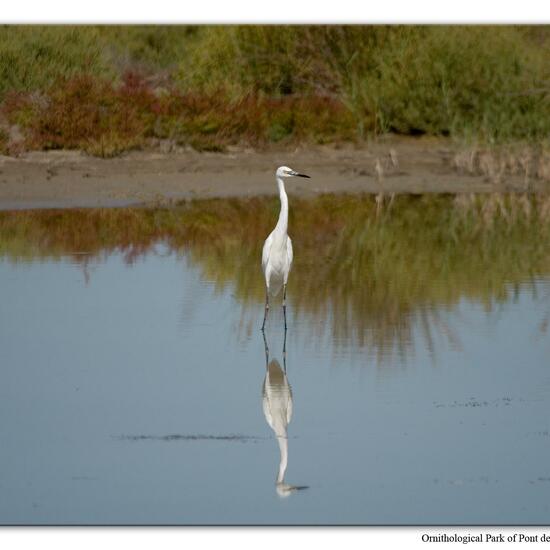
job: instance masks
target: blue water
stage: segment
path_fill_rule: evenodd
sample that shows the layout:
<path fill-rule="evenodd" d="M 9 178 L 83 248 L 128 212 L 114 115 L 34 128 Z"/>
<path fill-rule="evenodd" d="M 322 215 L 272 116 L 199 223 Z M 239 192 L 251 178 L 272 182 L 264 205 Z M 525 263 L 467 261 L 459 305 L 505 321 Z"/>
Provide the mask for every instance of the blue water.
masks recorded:
<path fill-rule="evenodd" d="M 95 262 L 86 271 L 69 258 L 15 263 L 0 259 L 0 524 L 544 524 L 550 522 L 550 344 L 544 321 L 550 309 L 550 279 L 527 281 L 496 309 L 466 299 L 451 307 L 429 306 L 439 319 L 427 339 L 421 315 L 411 316 L 412 336 L 401 352 L 376 353 L 351 338 L 330 336 L 330 313 L 324 318 L 295 316 L 290 302 L 286 350 L 286 381 L 291 388 L 292 413 L 288 426 L 288 462 L 283 483 L 308 489 L 281 491 L 276 482 L 281 457 L 277 438 L 261 406 L 267 358 L 261 332 L 262 304 L 242 306 L 230 286 L 220 290 L 186 257 L 177 256 L 160 246 L 130 266 L 116 253 Z M 274 312 L 266 332 L 269 355 L 283 366 L 284 331 L 280 313 Z"/>

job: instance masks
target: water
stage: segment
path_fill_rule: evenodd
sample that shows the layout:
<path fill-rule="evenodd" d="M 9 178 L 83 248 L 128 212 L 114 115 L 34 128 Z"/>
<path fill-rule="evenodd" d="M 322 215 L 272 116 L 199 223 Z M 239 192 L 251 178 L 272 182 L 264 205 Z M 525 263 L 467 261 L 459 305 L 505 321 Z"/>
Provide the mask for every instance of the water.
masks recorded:
<path fill-rule="evenodd" d="M 547 524 L 550 518 L 550 421 L 550 347 L 547 330 L 550 307 L 550 272 L 526 243 L 508 243 L 529 251 L 527 259 L 512 255 L 498 270 L 469 278 L 466 273 L 448 288 L 426 257 L 421 262 L 432 277 L 422 292 L 413 292 L 415 267 L 384 283 L 370 276 L 354 284 L 333 273 L 331 289 L 303 290 L 298 287 L 309 276 L 321 277 L 319 264 L 312 267 L 307 246 L 295 238 L 295 255 L 309 258 L 292 273 L 289 291 L 289 326 L 285 343 L 281 312 L 273 310 L 264 341 L 259 330 L 263 314 L 261 275 L 256 255 L 245 250 L 247 279 L 226 271 L 233 249 L 225 242 L 222 254 L 207 253 L 210 244 L 222 238 L 216 231 L 180 246 L 156 236 L 136 253 L 135 235 L 122 245 L 80 246 L 26 230 L 33 223 L 43 223 L 43 214 L 18 214 L 17 228 L 26 227 L 25 239 L 14 239 L 3 220 L 0 268 L 0 377 L 0 524 Z M 81 223 L 91 214 L 74 213 Z M 66 230 L 73 236 L 78 228 L 69 224 Z M 266 383 L 266 364 L 271 364 L 270 376 Z M 254 230 L 250 241 L 262 241 Z M 456 253 L 466 245 L 460 239 Z"/>

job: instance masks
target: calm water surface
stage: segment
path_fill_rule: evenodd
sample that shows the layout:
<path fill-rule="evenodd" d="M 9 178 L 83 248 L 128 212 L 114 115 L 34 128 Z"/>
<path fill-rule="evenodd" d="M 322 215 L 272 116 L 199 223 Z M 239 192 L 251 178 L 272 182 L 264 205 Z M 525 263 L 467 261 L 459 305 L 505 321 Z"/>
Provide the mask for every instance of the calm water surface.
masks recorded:
<path fill-rule="evenodd" d="M 383 263 L 383 251 L 360 260 L 357 251 L 331 249 L 318 265 L 309 257 L 316 244 L 295 239 L 295 255 L 305 259 L 291 275 L 288 330 L 285 342 L 281 311 L 273 311 L 264 340 L 259 329 L 263 313 L 263 286 L 256 249 L 244 250 L 242 242 L 227 244 L 215 227 L 204 242 L 197 236 L 182 246 L 156 235 L 137 254 L 130 234 L 124 244 L 99 246 L 91 255 L 88 244 L 51 242 L 45 224 L 34 238 L 28 226 L 42 222 L 41 214 L 17 214 L 16 227 L 25 227 L 25 237 L 2 225 L 0 336 L 0 524 L 19 524 L 547 524 L 550 520 L 550 347 L 547 329 L 550 307 L 550 273 L 547 248 L 532 250 L 521 234 L 492 236 L 498 241 L 476 252 L 461 233 L 447 261 L 452 269 L 437 264 L 442 254 L 425 240 L 442 228 L 426 226 L 412 255 L 395 278 L 363 266 Z M 396 251 L 403 238 L 378 232 L 375 250 Z M 492 256 L 489 248 L 510 241 L 507 250 L 527 250 L 527 255 Z M 325 277 L 321 270 L 350 256 L 351 263 Z M 252 230 L 251 241 L 261 248 L 263 227 Z M 366 220 L 352 217 L 346 221 L 362 232 Z M 246 278 L 226 267 L 238 261 Z M 417 250 L 432 246 L 434 257 L 422 256 Z M 397 209 L 395 218 L 401 228 L 404 214 Z M 483 257 L 498 271 L 489 273 Z M 390 222 L 381 222 L 385 231 L 392 231 Z M 467 271 L 478 261 L 480 271 Z M 68 224 L 71 236 L 79 229 Z M 367 241 L 361 249 L 374 250 Z"/>

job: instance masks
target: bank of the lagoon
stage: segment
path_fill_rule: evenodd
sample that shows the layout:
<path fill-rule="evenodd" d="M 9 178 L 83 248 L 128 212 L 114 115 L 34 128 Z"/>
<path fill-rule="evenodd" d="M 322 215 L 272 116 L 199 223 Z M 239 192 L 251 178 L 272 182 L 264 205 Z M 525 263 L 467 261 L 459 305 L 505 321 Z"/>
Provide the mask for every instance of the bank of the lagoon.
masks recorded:
<path fill-rule="evenodd" d="M 107 207 L 142 204 L 163 205 L 183 199 L 246 197 L 277 194 L 274 171 L 279 165 L 289 165 L 311 175 L 311 179 L 288 184 L 289 195 L 305 198 L 327 193 L 375 194 L 389 196 L 393 193 L 503 193 L 510 192 L 526 193 L 550 191 L 550 156 L 543 147 L 523 144 L 498 148 L 460 147 L 447 139 L 433 138 L 399 138 L 390 136 L 360 147 L 352 146 L 340 147 L 326 146 L 271 149 L 263 151 L 237 148 L 227 153 L 210 153 L 184 149 L 173 152 L 134 152 L 110 159 L 101 159 L 76 151 L 57 151 L 26 153 L 16 158 L 0 156 L 0 210 L 34 208 Z"/>

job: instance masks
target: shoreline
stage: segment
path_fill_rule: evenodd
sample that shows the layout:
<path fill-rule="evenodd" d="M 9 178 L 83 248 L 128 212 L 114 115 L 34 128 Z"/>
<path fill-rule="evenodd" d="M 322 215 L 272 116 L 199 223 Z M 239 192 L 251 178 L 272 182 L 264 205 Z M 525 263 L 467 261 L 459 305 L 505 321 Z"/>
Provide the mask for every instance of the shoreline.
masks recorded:
<path fill-rule="evenodd" d="M 507 176 L 496 182 L 484 175 L 459 172 L 454 160 L 457 150 L 449 140 L 436 138 L 395 138 L 391 140 L 355 147 L 314 146 L 287 150 L 254 151 L 243 149 L 220 153 L 199 152 L 192 150 L 168 153 L 137 151 L 116 158 L 104 159 L 89 156 L 79 151 L 30 152 L 18 157 L 0 157 L 0 210 L 142 206 L 165 206 L 181 200 L 216 198 L 242 198 L 256 196 L 273 196 L 277 194 L 274 172 L 279 165 L 286 165 L 310 175 L 311 179 L 287 184 L 288 194 L 305 198 L 327 193 L 368 194 L 392 194 L 524 192 L 550 192 L 550 182 L 521 176 Z"/>

